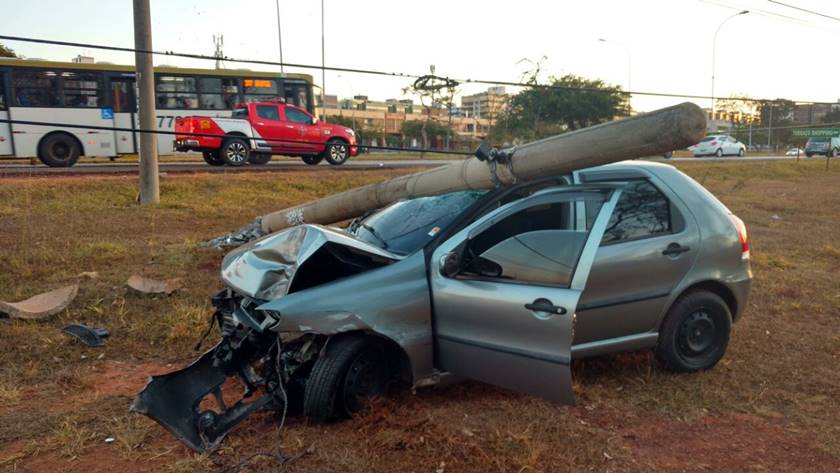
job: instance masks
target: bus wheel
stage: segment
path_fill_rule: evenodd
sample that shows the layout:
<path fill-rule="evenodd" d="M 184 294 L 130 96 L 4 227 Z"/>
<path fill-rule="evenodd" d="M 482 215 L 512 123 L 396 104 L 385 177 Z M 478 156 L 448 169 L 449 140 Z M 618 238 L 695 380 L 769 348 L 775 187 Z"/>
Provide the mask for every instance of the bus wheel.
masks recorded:
<path fill-rule="evenodd" d="M 324 158 L 323 154 L 319 155 L 316 155 L 304 156 L 300 158 L 307 164 L 310 165 L 316 165 L 320 163 L 323 159 Z"/>
<path fill-rule="evenodd" d="M 206 163 L 212 166 L 221 166 L 226 164 L 225 160 L 220 157 L 217 151 L 210 152 L 206 151 L 202 153 L 204 159 Z"/>
<path fill-rule="evenodd" d="M 248 158 L 248 162 L 253 165 L 264 165 L 271 161 L 272 155 L 268 153 L 254 153 Z"/>
<path fill-rule="evenodd" d="M 73 136 L 66 133 L 54 133 L 41 140 L 38 147 L 38 158 L 45 164 L 50 167 L 71 167 L 78 161 L 81 155 L 81 147 Z"/>
<path fill-rule="evenodd" d="M 233 138 L 228 140 L 222 145 L 221 154 L 226 163 L 232 166 L 241 166 L 247 163 L 250 153 L 247 142 L 245 140 L 238 138 Z"/>

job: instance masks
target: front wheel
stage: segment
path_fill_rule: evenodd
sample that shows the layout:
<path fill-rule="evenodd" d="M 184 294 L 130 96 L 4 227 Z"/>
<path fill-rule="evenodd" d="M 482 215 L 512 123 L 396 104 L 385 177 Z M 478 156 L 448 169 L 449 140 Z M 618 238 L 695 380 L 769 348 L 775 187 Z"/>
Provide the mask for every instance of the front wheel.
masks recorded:
<path fill-rule="evenodd" d="M 740 157 L 744 157 L 745 153 L 744 149 L 742 147 L 740 150 L 739 148 L 738 155 Z"/>
<path fill-rule="evenodd" d="M 715 153 L 716 158 L 717 157 L 721 157 L 723 156 L 723 152 L 721 148 L 718 148 Z"/>
<path fill-rule="evenodd" d="M 661 327 L 655 353 L 656 357 L 665 369 L 676 372 L 692 372 L 711 368 L 722 358 L 727 348 L 730 336 L 732 316 L 728 306 L 719 296 L 711 292 L 699 290 L 690 292 L 680 297 L 669 310 Z"/>
<path fill-rule="evenodd" d="M 272 155 L 268 153 L 254 153 L 248 158 L 248 162 L 253 165 L 264 165 L 271 161 Z"/>
<path fill-rule="evenodd" d="M 236 166 L 241 166 L 247 163 L 250 156 L 250 151 L 247 142 L 240 138 L 231 138 L 224 142 L 221 149 L 221 155 L 227 165 Z"/>
<path fill-rule="evenodd" d="M 218 151 L 214 151 L 210 152 L 206 151 L 202 153 L 204 159 L 206 163 L 212 166 L 221 166 L 227 163 L 219 156 Z"/>
<path fill-rule="evenodd" d="M 807 153 L 806 151 L 805 155 L 807 155 L 805 156 L 809 158 L 813 156 L 813 153 Z"/>
<path fill-rule="evenodd" d="M 388 371 L 382 348 L 371 339 L 361 336 L 342 336 L 329 341 L 323 354 L 316 360 L 305 386 L 303 411 L 306 416 L 319 420 L 328 420 L 341 417 L 348 417 L 364 408 L 367 400 L 384 392 L 388 378 Z"/>
<path fill-rule="evenodd" d="M 50 167 L 72 167 L 79 159 L 81 155 L 81 150 L 79 145 L 74 137 L 66 133 L 55 133 L 48 136 L 41 141 L 38 147 L 38 158 L 45 164 Z"/>
<path fill-rule="evenodd" d="M 349 146 L 345 143 L 339 140 L 332 140 L 328 142 L 324 152 L 324 156 L 329 164 L 334 165 L 342 165 L 349 157 L 350 153 Z"/>

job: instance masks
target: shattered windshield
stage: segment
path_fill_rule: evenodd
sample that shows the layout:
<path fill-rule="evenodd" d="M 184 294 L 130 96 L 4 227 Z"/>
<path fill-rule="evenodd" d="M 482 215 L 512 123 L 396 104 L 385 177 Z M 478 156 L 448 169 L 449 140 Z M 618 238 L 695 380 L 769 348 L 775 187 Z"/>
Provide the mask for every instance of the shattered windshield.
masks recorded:
<path fill-rule="evenodd" d="M 407 255 L 421 248 L 465 210 L 479 199 L 487 191 L 460 191 L 436 196 L 411 199 L 397 202 L 351 226 L 348 230 L 362 240 L 397 254 Z"/>

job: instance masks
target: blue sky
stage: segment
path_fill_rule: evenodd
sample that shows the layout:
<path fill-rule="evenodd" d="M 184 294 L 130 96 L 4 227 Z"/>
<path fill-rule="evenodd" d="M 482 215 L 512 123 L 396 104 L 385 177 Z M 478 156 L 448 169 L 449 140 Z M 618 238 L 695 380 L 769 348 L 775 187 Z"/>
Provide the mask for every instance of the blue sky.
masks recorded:
<path fill-rule="evenodd" d="M 546 57 L 543 68 L 546 76 L 573 73 L 626 86 L 628 78 L 627 51 L 631 58 L 630 76 L 634 90 L 709 95 L 711 84 L 712 37 L 719 23 L 742 8 L 753 12 L 730 20 L 718 35 L 716 95 L 747 94 L 752 96 L 833 101 L 840 99 L 837 77 L 840 67 L 835 45 L 840 43 L 840 22 L 798 12 L 761 0 L 655 0 L 521 1 L 503 4 L 481 1 L 325 0 L 326 64 L 424 74 L 433 63 L 439 75 L 468 78 L 486 78 L 516 81 L 528 67 L 519 60 Z M 224 34 L 226 56 L 278 61 L 275 0 L 151 0 L 154 49 L 212 54 L 212 34 Z M 4 34 L 126 46 L 133 46 L 132 0 L 35 0 L 24 2 L 5 0 L 0 28 Z M 320 2 L 316 0 L 280 1 L 285 61 L 320 65 Z M 326 73 L 326 92 L 345 96 L 362 92 L 376 99 L 399 97 L 408 80 L 341 73 Z M 132 54 L 10 42 L 5 43 L 23 55 L 63 61 L 82 53 L 100 60 L 123 64 L 133 64 Z M 840 17 L 840 2 L 829 0 L 789 0 L 793 4 Z M 634 97 L 634 107 L 644 110 L 672 104 L 682 100 Z M 155 63 L 189 67 L 213 67 L 204 61 L 156 57 Z M 274 69 L 267 66 L 228 63 L 227 68 Z M 474 93 L 486 86 L 463 86 L 462 93 Z M 320 71 L 307 70 L 315 76 L 320 85 Z"/>

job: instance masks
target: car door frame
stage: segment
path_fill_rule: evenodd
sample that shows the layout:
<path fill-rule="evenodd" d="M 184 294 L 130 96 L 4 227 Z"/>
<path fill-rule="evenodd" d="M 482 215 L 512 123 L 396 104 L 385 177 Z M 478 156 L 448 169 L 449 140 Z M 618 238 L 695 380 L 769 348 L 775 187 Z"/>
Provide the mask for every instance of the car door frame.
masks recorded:
<path fill-rule="evenodd" d="M 621 193 L 622 183 L 600 183 L 596 185 L 566 186 L 544 190 L 496 209 L 467 226 L 434 249 L 429 262 L 429 273 L 433 312 L 433 333 L 436 365 L 455 374 L 568 404 L 575 403 L 571 387 L 571 347 L 576 306 L 585 286 L 596 252 L 613 210 Z M 506 217 L 528 208 L 549 203 L 570 202 L 574 210 L 576 201 L 595 191 L 607 193 L 597 217 L 584 243 L 568 287 L 548 286 L 533 283 L 484 278 L 463 278 L 444 276 L 441 271 L 446 257 L 454 252 L 462 251 L 471 240 Z M 568 307 L 554 315 L 530 309 L 534 318 L 550 321 L 551 333 L 558 335 L 557 342 L 547 347 L 544 343 L 542 353 L 528 347 L 527 340 L 521 340 L 516 347 L 487 343 L 486 338 L 500 332 L 498 328 L 482 326 L 482 332 L 490 336 L 480 340 L 469 330 L 457 330 L 457 324 L 476 316 L 451 310 L 453 302 L 456 306 L 466 297 L 476 300 L 489 299 L 499 287 L 516 292 L 518 288 L 539 287 L 565 300 Z M 456 326 L 453 335 L 450 325 Z"/>

